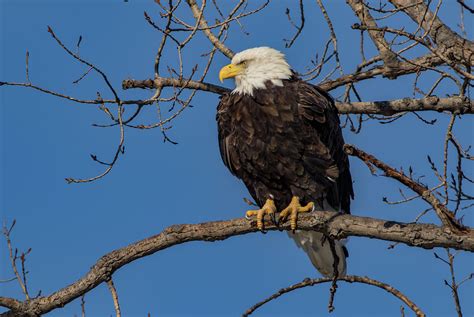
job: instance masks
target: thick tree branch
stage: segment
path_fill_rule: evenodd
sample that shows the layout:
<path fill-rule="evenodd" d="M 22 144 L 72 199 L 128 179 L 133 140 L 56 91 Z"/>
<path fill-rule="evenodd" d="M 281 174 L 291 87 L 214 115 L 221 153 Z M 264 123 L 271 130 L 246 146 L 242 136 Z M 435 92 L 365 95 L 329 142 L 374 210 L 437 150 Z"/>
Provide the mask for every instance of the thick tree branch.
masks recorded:
<path fill-rule="evenodd" d="M 445 98 L 439 98 L 435 96 L 431 96 L 426 98 L 416 99 L 407 98 L 395 100 L 387 101 L 359 102 L 343 103 L 336 102 L 336 106 L 340 114 L 376 114 L 388 116 L 403 112 L 424 111 L 437 111 L 439 112 L 446 111 L 463 114 L 474 114 L 474 100 L 463 97 L 456 96 Z"/>
<path fill-rule="evenodd" d="M 132 244 L 128 246 L 111 252 L 99 259 L 86 275 L 74 283 L 46 297 L 39 297 L 19 304 L 15 304 L 16 308 L 0 315 L 1 316 L 33 316 L 40 315 L 61 307 L 84 294 L 102 283 L 109 281 L 113 273 L 128 263 L 167 248 L 190 241 L 216 241 L 257 231 L 255 220 L 251 221 L 244 219 L 236 219 L 227 221 L 220 221 L 197 224 L 176 225 L 169 227 L 159 234 Z M 413 246 L 429 249 L 436 247 L 444 247 L 474 252 L 474 230 L 469 228 L 462 232 L 454 232 L 448 228 L 444 228 L 429 224 L 403 223 L 337 213 L 321 211 L 300 216 L 298 224 L 299 229 L 320 231 L 335 239 L 341 239 L 351 236 L 358 236 L 398 242 Z M 288 220 L 278 228 L 270 222 L 265 223 L 266 230 L 290 230 L 290 224 Z M 14 303 L 11 299 L 0 298 L 0 303 Z"/>
<path fill-rule="evenodd" d="M 344 103 L 337 102 L 336 105 L 340 114 L 366 114 L 391 115 L 402 112 L 413 111 L 436 111 L 440 112 L 445 111 L 454 112 L 462 114 L 474 114 L 474 101 L 465 97 L 457 97 L 439 98 L 435 96 L 430 97 L 418 99 L 407 98 L 389 101 L 358 102 Z M 228 93 L 230 90 L 226 88 L 208 83 L 203 82 L 191 81 L 185 79 L 163 78 L 161 77 L 155 80 L 150 79 L 144 80 L 134 80 L 132 79 L 124 80 L 122 84 L 123 89 L 141 88 L 144 89 L 155 89 L 159 87 L 183 87 L 185 84 L 187 88 L 200 90 L 220 94 Z"/>
<path fill-rule="evenodd" d="M 14 311 L 22 308 L 22 302 L 19 301 L 15 299 L 11 298 L 4 297 L 0 297 L 0 306 L 3 307 L 8 308 Z"/>
<path fill-rule="evenodd" d="M 336 102 L 336 106 L 340 114 L 369 114 L 384 115 L 388 116 L 403 112 L 425 111 L 449 112 L 463 114 L 474 114 L 474 100 L 463 97 L 456 96 L 445 98 L 439 98 L 435 96 L 419 99 L 405 98 L 396 100 L 386 101 L 353 102 L 349 103 Z M 139 80 L 127 79 L 122 82 L 122 89 L 155 89 L 169 87 L 182 88 L 182 87 L 215 93 L 221 95 L 230 92 L 230 89 L 209 83 L 183 79 L 160 77 L 156 79 Z M 13 86 L 20 86 L 33 89 L 78 103 L 89 104 L 109 104 L 117 102 L 111 99 L 103 99 L 81 100 L 33 85 L 26 83 L 22 83 L 0 82 L 0 85 Z M 156 101 L 153 98 L 144 100 L 123 100 L 121 104 L 126 105 L 134 104 L 139 105 L 146 105 L 151 104 Z"/>
<path fill-rule="evenodd" d="M 153 80 L 152 79 L 140 80 L 127 79 L 122 82 L 122 86 L 123 90 L 136 88 L 147 89 L 156 89 L 166 87 L 171 87 L 195 89 L 203 91 L 206 91 L 218 94 L 223 94 L 231 91 L 229 89 L 216 85 L 208 83 L 195 81 L 186 79 L 170 78 L 160 77 Z"/>

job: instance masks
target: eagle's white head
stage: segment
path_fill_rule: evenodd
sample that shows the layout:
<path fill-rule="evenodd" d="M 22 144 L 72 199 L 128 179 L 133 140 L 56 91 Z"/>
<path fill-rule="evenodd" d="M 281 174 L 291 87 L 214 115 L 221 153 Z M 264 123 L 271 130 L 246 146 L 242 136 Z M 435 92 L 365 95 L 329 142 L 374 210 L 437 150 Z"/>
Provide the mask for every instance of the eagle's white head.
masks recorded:
<path fill-rule="evenodd" d="M 291 78 L 292 72 L 289 65 L 286 61 L 284 54 L 274 49 L 267 47 L 256 47 L 237 53 L 233 58 L 230 64 L 223 67 L 219 73 L 219 78 L 221 82 L 227 78 L 235 78 L 236 87 L 232 93 L 236 93 L 252 95 L 256 89 L 266 88 L 265 82 L 270 81 L 275 85 L 279 86 L 283 85 L 282 80 Z"/>

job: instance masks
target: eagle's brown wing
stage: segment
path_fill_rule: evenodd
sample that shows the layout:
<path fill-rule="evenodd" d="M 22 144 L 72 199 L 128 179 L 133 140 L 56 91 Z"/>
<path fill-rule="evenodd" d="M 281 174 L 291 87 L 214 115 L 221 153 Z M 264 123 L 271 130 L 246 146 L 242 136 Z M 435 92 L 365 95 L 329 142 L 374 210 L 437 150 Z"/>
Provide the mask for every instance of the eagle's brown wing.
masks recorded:
<path fill-rule="evenodd" d="M 325 159 L 326 163 L 324 165 L 325 173 L 335 181 L 333 185 L 328 188 L 326 195 L 326 199 L 331 206 L 336 209 L 340 209 L 346 213 L 350 213 L 350 201 L 353 196 L 353 190 L 348 158 L 343 149 L 344 143 L 337 110 L 333 100 L 330 95 L 318 87 L 305 82 L 301 80 L 296 81 L 298 96 L 298 107 L 300 115 L 317 131 L 314 136 L 323 144 L 327 151 L 323 157 L 316 157 Z M 325 152 L 320 149 L 319 152 Z"/>

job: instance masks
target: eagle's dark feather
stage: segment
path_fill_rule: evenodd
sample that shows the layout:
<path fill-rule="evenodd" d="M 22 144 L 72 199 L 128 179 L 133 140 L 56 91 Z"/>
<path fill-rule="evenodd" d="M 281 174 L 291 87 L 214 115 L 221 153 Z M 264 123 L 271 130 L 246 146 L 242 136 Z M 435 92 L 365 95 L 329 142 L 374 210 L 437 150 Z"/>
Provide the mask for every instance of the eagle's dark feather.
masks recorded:
<path fill-rule="evenodd" d="M 255 90 L 253 95 L 229 94 L 224 95 L 219 103 L 217 115 L 220 151 L 225 164 L 235 176 L 243 180 L 250 193 L 260 207 L 266 199 L 273 195 L 277 209 L 281 210 L 288 205 L 293 196 L 299 196 L 303 205 L 311 201 L 315 202 L 324 208 L 323 202 L 327 201 L 333 209 L 349 213 L 353 190 L 348 158 L 343 149 L 344 142 L 337 112 L 332 98 L 322 89 L 294 77 L 283 81 L 283 86 L 277 86 L 268 81 L 265 89 Z"/>

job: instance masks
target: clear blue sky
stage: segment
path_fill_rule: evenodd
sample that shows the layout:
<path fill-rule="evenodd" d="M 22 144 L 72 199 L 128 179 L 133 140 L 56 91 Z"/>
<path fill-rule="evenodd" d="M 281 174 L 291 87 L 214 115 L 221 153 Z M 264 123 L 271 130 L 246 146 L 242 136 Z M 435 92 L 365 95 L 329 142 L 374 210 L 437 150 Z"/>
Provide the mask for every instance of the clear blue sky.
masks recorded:
<path fill-rule="evenodd" d="M 107 177 L 91 184 L 66 184 L 64 177 L 90 177 L 101 171 L 101 167 L 89 159 L 92 152 L 106 161 L 114 152 L 119 130 L 93 128 L 90 123 L 106 123 L 108 118 L 93 105 L 75 104 L 33 91 L 4 86 L 0 89 L 1 155 L 0 213 L 2 219 L 18 221 L 12 237 L 18 249 L 33 248 L 27 260 L 30 293 L 49 294 L 83 276 L 99 257 L 110 251 L 159 232 L 169 225 L 242 217 L 247 207 L 241 198 L 248 197 L 245 187 L 226 170 L 219 157 L 215 119 L 216 94 L 198 93 L 189 109 L 173 123 L 170 136 L 180 144 L 163 143 L 160 131 L 126 130 L 126 153 Z M 34 84 L 92 100 L 99 90 L 105 98 L 111 96 L 97 76 L 88 76 L 79 86 L 71 83 L 86 70 L 62 51 L 47 32 L 47 25 L 51 25 L 62 40 L 72 48 L 82 34 L 81 55 L 105 71 L 118 90 L 124 78 L 146 79 L 153 76 L 153 60 L 161 36 L 142 19 L 144 9 L 158 21 L 158 7 L 151 1 L 14 1 L 0 0 L 1 21 L 0 80 L 24 81 L 25 51 L 30 51 L 30 78 Z M 125 316 L 235 316 L 280 288 L 318 274 L 304 255 L 284 233 L 248 234 L 217 243 L 193 242 L 171 248 L 133 263 L 115 273 L 114 278 Z M 450 276 L 448 266 L 434 259 L 433 251 L 400 246 L 388 251 L 388 242 L 353 237 L 349 243 L 348 274 L 365 275 L 392 284 L 410 297 L 431 316 L 451 316 L 455 313 L 449 288 L 442 282 Z M 346 142 L 355 144 L 396 167 L 412 165 L 418 174 L 435 183 L 425 159 L 429 153 L 439 164 L 442 160 L 441 144 L 449 116 L 429 113 L 426 118 L 439 118 L 435 126 L 423 125 L 412 115 L 387 125 L 369 121 L 359 135 L 344 130 Z M 249 35 L 244 34 L 234 27 L 228 44 L 235 52 L 250 47 L 266 45 L 282 50 L 294 68 L 302 72 L 315 51 L 321 52 L 328 38 L 326 26 L 314 2 L 307 3 L 307 28 L 292 49 L 285 49 L 283 39 L 294 35 L 283 13 L 290 0 L 273 3 L 265 14 L 242 20 Z M 427 206 L 421 201 L 389 207 L 381 201 L 383 196 L 398 200 L 398 184 L 393 180 L 372 176 L 364 165 L 351 159 L 356 196 L 353 206 L 353 214 L 410 222 Z M 333 316 L 399 316 L 400 302 L 382 291 L 367 286 L 339 284 Z M 294 292 L 264 307 L 254 316 L 326 316 L 329 285 L 323 285 Z M 343 0 L 328 3 L 329 13 L 334 20 L 345 71 L 352 71 L 359 60 L 357 32 L 348 27 L 357 21 Z M 412 96 L 413 76 L 407 76 L 396 81 L 376 80 L 362 83 L 357 87 L 365 100 L 385 100 Z M 86 316 L 108 316 L 114 314 L 112 301 L 106 286 L 101 285 L 86 295 Z M 198 35 L 185 54 L 185 66 L 189 69 L 197 62 L 203 68 L 205 60 L 198 55 L 211 49 L 206 39 Z M 468 281 L 460 290 L 465 316 L 474 316 L 473 283 Z M 455 132 L 464 144 L 472 143 L 472 118 L 463 117 Z M 458 280 L 473 271 L 473 256 L 462 253 L 456 259 Z M 10 278 L 12 274 L 8 262 L 6 244 L 2 238 L 0 245 L 0 279 Z M 0 285 L 0 295 L 22 298 L 18 285 L 13 282 Z M 218 69 L 229 61 L 219 53 L 206 80 L 216 84 Z M 65 308 L 52 312 L 50 316 L 80 315 L 80 304 L 77 300 Z M 458 12 L 454 2 L 445 1 L 442 8 L 445 20 L 457 21 Z M 122 98 L 151 97 L 148 91 L 119 91 Z M 150 123 L 157 119 L 151 109 L 141 116 L 141 122 Z M 173 50 L 167 50 L 165 62 L 176 63 Z M 467 210 L 464 222 L 473 225 L 472 211 Z M 423 220 L 436 222 L 436 218 L 428 216 Z M 189 19 L 189 14 L 183 10 L 182 16 Z M 454 92 L 446 88 L 441 94 Z"/>

